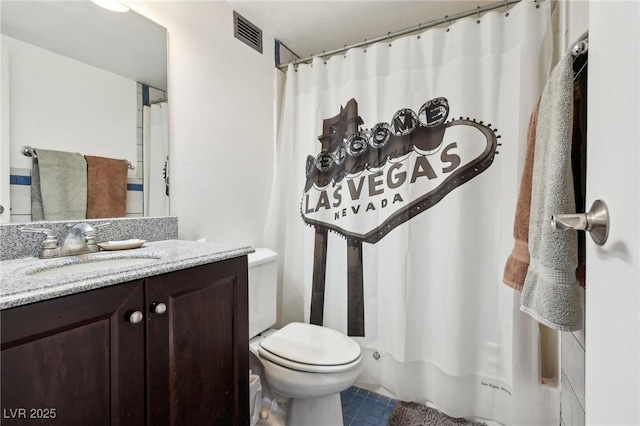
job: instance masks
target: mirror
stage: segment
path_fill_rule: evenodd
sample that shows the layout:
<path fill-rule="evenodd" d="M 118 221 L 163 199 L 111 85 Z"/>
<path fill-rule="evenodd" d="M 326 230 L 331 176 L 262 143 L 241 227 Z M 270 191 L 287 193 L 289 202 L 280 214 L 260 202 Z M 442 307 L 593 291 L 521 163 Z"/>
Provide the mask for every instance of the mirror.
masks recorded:
<path fill-rule="evenodd" d="M 167 33 L 166 29 L 133 11 L 118 13 L 104 9 L 89 1 L 1 1 L 0 6 L 0 29 L 2 40 L 2 108 L 1 157 L 11 159 L 0 163 L 0 172 L 3 181 L 10 180 L 10 222 L 26 222 L 31 220 L 31 174 L 32 159 L 20 153 L 23 146 L 42 149 L 76 152 L 86 155 L 127 160 L 132 166 L 127 175 L 126 216 L 132 217 L 168 215 L 168 168 Z"/>

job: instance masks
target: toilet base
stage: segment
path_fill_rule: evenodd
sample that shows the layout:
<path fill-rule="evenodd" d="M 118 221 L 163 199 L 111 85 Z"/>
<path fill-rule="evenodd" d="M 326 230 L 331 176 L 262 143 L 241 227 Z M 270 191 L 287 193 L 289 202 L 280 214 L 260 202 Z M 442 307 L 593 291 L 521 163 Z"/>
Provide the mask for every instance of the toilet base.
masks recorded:
<path fill-rule="evenodd" d="M 343 426 L 343 419 L 341 401 L 339 392 L 333 394 L 315 398 L 297 399 L 293 399 L 289 400 L 288 421 L 289 425 L 304 426 L 324 426 L 328 425 L 337 426 Z"/>

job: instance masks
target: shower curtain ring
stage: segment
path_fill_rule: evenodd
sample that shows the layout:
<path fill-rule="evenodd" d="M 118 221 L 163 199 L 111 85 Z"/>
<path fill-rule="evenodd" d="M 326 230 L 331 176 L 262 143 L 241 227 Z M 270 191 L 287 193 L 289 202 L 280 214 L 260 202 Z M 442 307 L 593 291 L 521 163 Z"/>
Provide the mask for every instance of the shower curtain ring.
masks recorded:
<path fill-rule="evenodd" d="M 421 37 L 421 23 L 419 23 L 418 26 L 418 34 L 417 39 L 420 39 Z"/>
<path fill-rule="evenodd" d="M 450 31 L 449 24 L 449 19 L 448 21 L 449 16 L 447 14 L 444 18 L 445 23 L 447 27 L 446 32 L 449 32 Z"/>
<path fill-rule="evenodd" d="M 390 37 L 391 32 L 388 32 L 388 36 L 389 46 L 390 47 L 392 46 L 391 39 L 391 35 Z"/>
<path fill-rule="evenodd" d="M 507 0 L 504 1 L 506 10 L 505 17 L 508 17 L 509 15 L 509 5 Z"/>
<path fill-rule="evenodd" d="M 476 23 L 479 24 L 481 23 L 480 16 L 480 6 L 478 6 L 477 9 L 477 19 Z"/>
<path fill-rule="evenodd" d="M 344 57 L 346 60 L 347 45 L 345 44 L 343 48 L 344 52 Z"/>

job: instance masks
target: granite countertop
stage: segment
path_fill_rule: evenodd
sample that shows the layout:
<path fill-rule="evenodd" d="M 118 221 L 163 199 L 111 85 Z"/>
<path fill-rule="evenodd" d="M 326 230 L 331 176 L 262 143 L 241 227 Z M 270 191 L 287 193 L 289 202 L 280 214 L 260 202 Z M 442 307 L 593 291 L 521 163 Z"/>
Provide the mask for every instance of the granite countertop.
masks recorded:
<path fill-rule="evenodd" d="M 211 243 L 176 240 L 167 240 L 145 243 L 141 248 L 116 251 L 103 251 L 87 255 L 63 257 L 51 259 L 25 258 L 0 262 L 0 310 L 99 288 L 174 271 L 246 255 L 254 250 L 250 247 L 227 246 Z M 88 272 L 72 272 L 56 275 L 32 275 L 39 272 L 62 266 L 129 258 L 149 258 L 150 261 L 128 266 L 119 266 Z"/>

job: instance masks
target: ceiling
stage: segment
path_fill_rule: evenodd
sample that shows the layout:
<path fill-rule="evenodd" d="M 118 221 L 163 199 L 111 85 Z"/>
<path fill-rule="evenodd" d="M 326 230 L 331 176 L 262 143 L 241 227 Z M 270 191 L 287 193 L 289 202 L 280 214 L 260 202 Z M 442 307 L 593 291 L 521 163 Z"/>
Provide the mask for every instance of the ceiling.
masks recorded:
<path fill-rule="evenodd" d="M 227 0 L 231 7 L 266 33 L 272 35 L 301 57 L 306 57 L 381 36 L 423 23 L 471 10 L 497 2 L 493 0 L 479 0 L 469 1 L 455 0 L 443 1 L 439 0 L 395 1 L 384 0 L 330 1 L 304 0 L 288 1 Z"/>
<path fill-rule="evenodd" d="M 135 12 L 115 13 L 101 9 L 89 1 L 0 1 L 1 32 L 7 35 L 161 89 L 166 89 L 166 30 Z M 302 58 L 339 48 L 437 19 L 471 10 L 497 2 L 493 0 L 415 0 L 349 0 L 333 1 L 311 0 L 227 0 L 231 7 L 269 35 L 279 40 Z M 291 59 L 282 55 L 283 63 Z"/>

